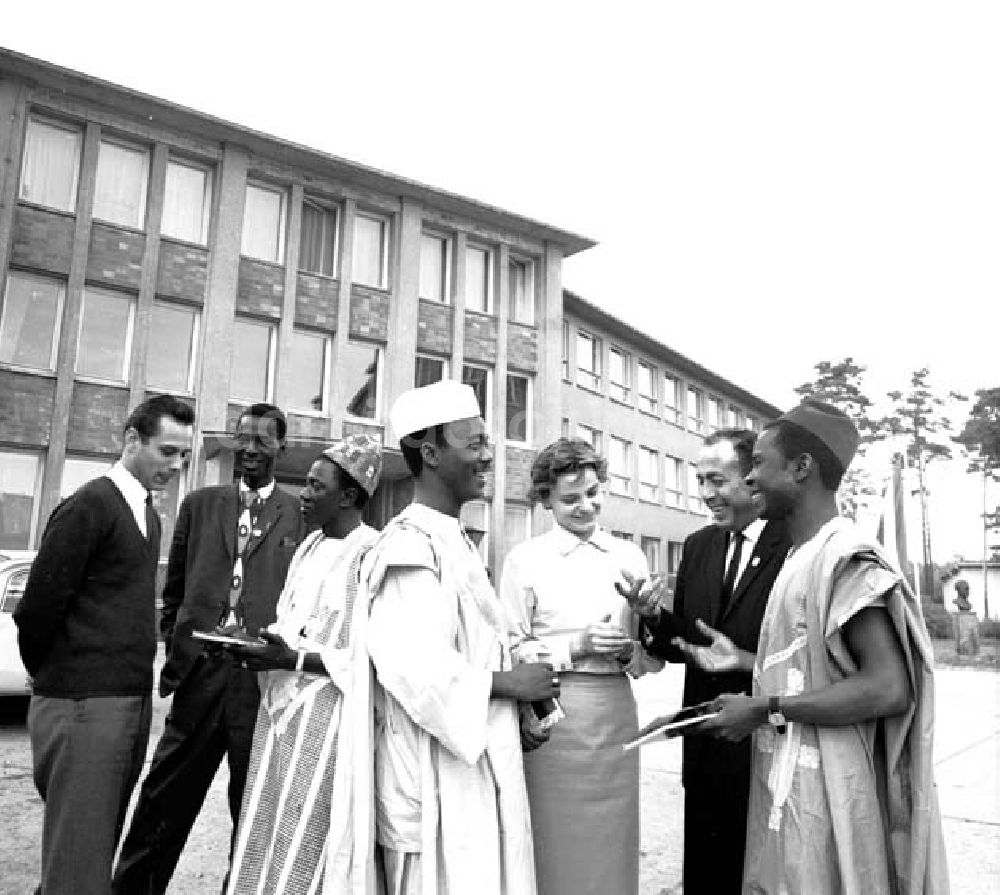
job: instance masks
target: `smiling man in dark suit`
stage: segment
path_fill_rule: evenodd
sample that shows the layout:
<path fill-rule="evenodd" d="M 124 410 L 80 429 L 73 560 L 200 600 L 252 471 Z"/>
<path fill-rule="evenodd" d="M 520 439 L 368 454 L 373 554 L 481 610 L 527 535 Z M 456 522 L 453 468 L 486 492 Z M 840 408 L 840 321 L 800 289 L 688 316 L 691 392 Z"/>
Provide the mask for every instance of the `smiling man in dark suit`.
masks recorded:
<path fill-rule="evenodd" d="M 120 895 L 148 895 L 165 892 L 188 835 L 222 759 L 227 755 L 230 775 L 228 799 L 235 829 L 248 768 L 259 698 L 256 674 L 222 651 L 207 652 L 190 636 L 194 630 L 210 631 L 221 624 L 240 624 L 251 636 L 275 620 L 275 607 L 293 554 L 304 530 L 297 499 L 276 487 L 273 468 L 286 443 L 286 419 L 276 406 L 260 403 L 245 409 L 238 422 L 234 445 L 243 475 L 238 485 L 209 487 L 190 493 L 179 509 L 164 588 L 161 627 L 168 656 L 160 678 L 160 695 L 174 694 L 171 708 L 122 849 L 112 887 Z"/>
<path fill-rule="evenodd" d="M 684 706 L 710 700 L 723 693 L 750 693 L 751 674 L 741 671 L 715 673 L 713 644 L 732 643 L 751 654 L 755 652 L 768 595 L 790 545 L 782 522 L 764 522 L 746 484 L 756 435 L 749 430 L 721 429 L 706 438 L 696 464 L 700 495 L 712 516 L 712 523 L 689 536 L 684 545 L 671 611 L 636 606 L 647 618 L 648 636 L 647 649 L 652 655 L 674 662 L 688 661 L 683 697 Z M 685 895 L 738 895 L 741 889 L 751 759 L 749 741 L 733 744 L 707 736 L 692 735 L 684 738 L 682 776 L 685 793 L 685 814 L 683 884 Z"/>

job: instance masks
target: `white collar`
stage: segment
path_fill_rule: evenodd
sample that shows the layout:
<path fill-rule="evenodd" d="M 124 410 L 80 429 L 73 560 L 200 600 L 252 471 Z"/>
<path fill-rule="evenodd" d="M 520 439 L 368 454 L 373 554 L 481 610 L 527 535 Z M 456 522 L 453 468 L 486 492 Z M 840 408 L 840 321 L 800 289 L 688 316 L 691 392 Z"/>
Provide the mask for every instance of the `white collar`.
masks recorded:
<path fill-rule="evenodd" d="M 261 501 L 266 501 L 272 494 L 276 485 L 276 481 L 273 477 L 268 484 L 257 489 L 256 491 Z M 247 494 L 251 489 L 247 483 L 242 478 L 239 483 L 239 492 L 241 496 Z"/>
<path fill-rule="evenodd" d="M 123 464 L 120 459 L 107 471 L 106 475 L 115 485 L 129 504 L 143 506 L 150 493 L 129 470 Z"/>
<path fill-rule="evenodd" d="M 757 518 L 746 526 L 741 532 L 743 536 L 749 543 L 752 549 L 755 548 L 758 541 L 766 525 L 766 520 Z"/>
<path fill-rule="evenodd" d="M 611 552 L 614 547 L 614 537 L 599 526 L 595 530 L 589 539 L 583 539 L 555 523 L 549 535 L 554 542 L 557 551 L 563 556 L 567 556 L 575 550 L 586 545 L 591 546 L 605 553 Z"/>

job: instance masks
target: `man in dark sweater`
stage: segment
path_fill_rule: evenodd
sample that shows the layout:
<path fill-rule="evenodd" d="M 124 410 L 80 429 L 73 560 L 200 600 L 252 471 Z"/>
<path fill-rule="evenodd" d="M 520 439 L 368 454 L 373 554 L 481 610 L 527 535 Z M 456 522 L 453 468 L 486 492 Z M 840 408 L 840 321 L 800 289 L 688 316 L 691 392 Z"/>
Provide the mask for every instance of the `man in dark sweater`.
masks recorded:
<path fill-rule="evenodd" d="M 189 406 L 170 396 L 156 396 L 137 406 L 126 420 L 121 458 L 107 474 L 87 483 L 57 506 L 48 522 L 22 598 L 14 614 L 22 660 L 34 683 L 28 721 L 35 784 L 45 804 L 40 891 L 48 895 L 105 895 L 109 890 L 112 862 L 129 800 L 143 765 L 150 726 L 153 660 L 155 653 L 155 576 L 159 552 L 160 522 L 151 504 L 151 491 L 164 489 L 186 462 L 190 452 L 194 414 Z"/>
<path fill-rule="evenodd" d="M 178 513 L 164 587 L 161 626 L 168 656 L 160 678 L 160 695 L 173 694 L 171 708 L 145 780 L 115 870 L 112 891 L 121 895 L 151 895 L 165 892 L 178 859 L 224 755 L 229 762 L 229 807 L 235 829 L 248 770 L 259 699 L 257 675 L 227 653 L 206 651 L 192 636 L 193 631 L 210 631 L 220 624 L 239 626 L 252 636 L 275 620 L 276 602 L 304 527 L 297 498 L 276 487 L 274 467 L 285 446 L 286 420 L 279 408 L 264 403 L 251 405 L 241 414 L 233 441 L 241 475 L 240 483 L 202 488 L 187 495 Z"/>

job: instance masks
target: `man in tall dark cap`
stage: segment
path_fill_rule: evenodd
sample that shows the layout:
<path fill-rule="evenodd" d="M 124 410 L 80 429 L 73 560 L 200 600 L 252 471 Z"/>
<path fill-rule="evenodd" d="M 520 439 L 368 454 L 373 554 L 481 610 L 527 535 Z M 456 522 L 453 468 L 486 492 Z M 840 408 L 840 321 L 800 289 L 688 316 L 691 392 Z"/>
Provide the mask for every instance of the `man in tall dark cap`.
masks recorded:
<path fill-rule="evenodd" d="M 859 442 L 852 420 L 833 406 L 809 398 L 767 427 L 756 443 L 747 485 L 763 500 L 763 519 L 785 519 L 792 547 L 771 592 L 756 652 L 752 695 L 719 696 L 720 715 L 704 726 L 734 742 L 753 734 L 753 763 L 743 889 L 764 895 L 795 891 L 823 895 L 855 890 L 879 895 L 947 892 L 947 874 L 931 764 L 933 705 L 932 651 L 918 602 L 891 560 L 851 522 L 838 516 L 836 491 Z"/>

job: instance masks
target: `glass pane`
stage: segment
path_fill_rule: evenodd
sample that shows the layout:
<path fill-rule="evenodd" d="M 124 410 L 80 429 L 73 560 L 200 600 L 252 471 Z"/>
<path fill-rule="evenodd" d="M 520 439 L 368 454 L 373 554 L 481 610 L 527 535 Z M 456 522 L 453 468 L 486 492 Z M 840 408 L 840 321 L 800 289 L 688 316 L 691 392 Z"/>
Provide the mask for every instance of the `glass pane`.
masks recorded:
<path fill-rule="evenodd" d="M 354 282 L 380 288 L 384 286 L 383 277 L 383 245 L 385 224 L 383 220 L 360 215 L 355 216 L 352 277 Z"/>
<path fill-rule="evenodd" d="M 421 238 L 421 252 L 419 297 L 425 299 L 443 302 L 447 302 L 446 287 L 446 269 L 447 243 L 445 239 L 427 234 L 423 234 Z"/>
<path fill-rule="evenodd" d="M 39 467 L 39 459 L 36 455 L 15 453 L 0 453 L 0 549 L 26 549 L 30 547 L 31 529 Z"/>
<path fill-rule="evenodd" d="M 488 421 L 488 410 L 489 406 L 488 395 L 488 370 L 484 368 L 463 366 L 462 380 L 464 384 L 471 386 L 475 393 L 483 419 Z"/>
<path fill-rule="evenodd" d="M 234 342 L 230 378 L 229 394 L 234 399 L 250 403 L 267 400 L 268 373 L 269 369 L 271 336 L 271 326 L 244 320 L 237 320 L 234 325 Z"/>
<path fill-rule="evenodd" d="M 471 310 L 483 312 L 489 312 L 489 293 L 488 288 L 489 262 L 489 253 L 485 250 L 473 247 L 468 247 L 466 253 L 466 284 L 465 289 L 466 307 Z"/>
<path fill-rule="evenodd" d="M 335 212 L 324 208 L 309 200 L 304 200 L 302 208 L 302 223 L 300 239 L 299 269 L 305 271 L 327 276 L 334 276 L 336 224 Z"/>
<path fill-rule="evenodd" d="M 292 332 L 292 350 L 287 369 L 282 375 L 287 378 L 290 409 L 297 410 L 324 411 L 326 404 L 324 392 L 326 347 L 328 341 L 326 337 L 316 333 Z"/>
<path fill-rule="evenodd" d="M 528 395 L 529 381 L 527 377 L 509 374 L 506 379 L 506 436 L 508 440 L 523 442 L 528 441 Z"/>
<path fill-rule="evenodd" d="M 154 304 L 150 321 L 151 344 L 155 338 L 155 351 L 152 346 L 147 355 L 146 380 L 149 387 L 172 392 L 186 392 L 190 391 L 196 319 L 198 315 L 194 310 L 175 305 Z"/>
<path fill-rule="evenodd" d="M 530 509 L 525 506 L 508 503 L 505 508 L 503 549 L 505 557 L 512 548 L 530 537 Z"/>
<path fill-rule="evenodd" d="M 165 236 L 204 245 L 207 241 L 208 208 L 211 190 L 211 173 L 203 169 L 175 162 L 168 162 L 167 169 L 161 232 Z"/>
<path fill-rule="evenodd" d="M 376 419 L 379 414 L 379 374 L 380 354 L 379 349 L 362 343 L 349 342 L 340 350 L 335 367 L 337 377 L 346 384 L 346 412 L 352 416 L 369 419 Z"/>
<path fill-rule="evenodd" d="M 415 372 L 414 387 L 420 387 L 440 381 L 444 378 L 444 361 L 441 359 L 417 356 L 415 360 Z"/>
<path fill-rule="evenodd" d="M 534 324 L 534 314 L 532 288 L 529 263 L 513 260 L 509 263 L 509 314 L 512 320 L 523 323 Z"/>
<path fill-rule="evenodd" d="M 28 122 L 23 160 L 20 199 L 69 212 L 75 209 L 81 141 L 81 133 L 77 130 L 54 126 L 33 119 Z"/>
<path fill-rule="evenodd" d="M 131 332 L 132 299 L 124 295 L 87 288 L 84 292 L 81 325 L 75 371 L 80 375 L 115 381 L 126 381 L 128 372 L 128 354 Z"/>
<path fill-rule="evenodd" d="M 247 184 L 244 214 L 241 253 L 246 256 L 276 263 L 281 261 L 281 223 L 282 193 Z"/>
<path fill-rule="evenodd" d="M 138 229 L 143 227 L 144 222 L 148 153 L 143 150 L 123 146 L 109 142 L 101 142 L 99 152 L 93 214 L 95 218 Z"/>
<path fill-rule="evenodd" d="M 106 459 L 84 458 L 77 458 L 66 456 L 64 463 L 59 495 L 62 499 L 72 494 L 82 485 L 107 472 L 112 467 L 112 461 Z"/>
<path fill-rule="evenodd" d="M 54 370 L 53 355 L 63 288 L 61 282 L 13 272 L 9 274 L 0 323 L 0 362 L 15 364 L 43 370 Z"/>

